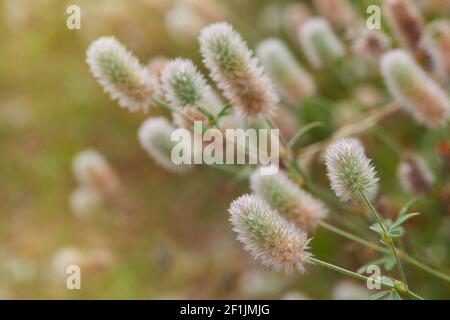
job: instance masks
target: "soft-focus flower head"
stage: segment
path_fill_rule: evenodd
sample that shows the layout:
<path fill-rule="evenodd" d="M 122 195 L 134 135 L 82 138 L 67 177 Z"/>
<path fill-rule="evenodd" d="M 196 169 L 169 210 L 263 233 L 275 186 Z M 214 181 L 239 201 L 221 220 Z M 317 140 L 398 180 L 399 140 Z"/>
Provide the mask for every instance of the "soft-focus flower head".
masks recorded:
<path fill-rule="evenodd" d="M 177 165 L 172 161 L 171 155 L 173 147 L 176 145 L 176 142 L 171 140 L 172 133 L 175 128 L 163 117 L 151 117 L 143 122 L 138 131 L 138 139 L 141 145 L 156 162 L 164 168 L 171 172 L 180 173 L 185 171 L 191 167 L 185 164 Z"/>
<path fill-rule="evenodd" d="M 346 138 L 329 145 L 325 154 L 325 162 L 327 169 L 327 174 L 331 183 L 331 187 L 335 193 L 342 201 L 346 201 L 359 198 L 359 192 L 370 198 L 374 196 L 376 192 L 378 179 L 374 168 L 370 160 L 366 157 L 363 146 L 358 140 L 351 138 Z"/>
<path fill-rule="evenodd" d="M 279 94 L 287 101 L 293 103 L 298 103 L 307 95 L 312 94 L 315 90 L 315 85 L 312 78 L 298 62 L 286 46 L 281 40 L 274 38 L 273 38 L 262 41 L 258 46 L 256 52 L 258 57 L 264 66 L 276 86 Z"/>
<path fill-rule="evenodd" d="M 120 42 L 113 37 L 101 37 L 92 43 L 87 51 L 87 62 L 93 75 L 101 85 L 105 91 L 109 93 L 112 99 L 117 99 L 122 107 L 127 108 L 132 112 L 142 110 L 147 111 L 149 107 L 152 103 L 152 99 L 157 95 L 157 79 L 150 73 L 149 69 L 141 65 L 136 57 L 131 54 Z"/>
<path fill-rule="evenodd" d="M 102 194 L 110 194 L 116 192 L 119 186 L 119 181 L 115 171 L 114 171 L 102 154 L 93 149 L 87 149 L 77 154 L 73 161 L 73 172 L 79 184 L 82 186 L 88 187 Z"/>
<path fill-rule="evenodd" d="M 352 6 L 350 0 L 313 0 L 313 4 L 319 15 L 324 17 L 327 19 L 335 26 L 342 29 L 345 28 L 349 28 L 354 26 L 361 21 Z"/>
<path fill-rule="evenodd" d="M 91 188 L 87 187 L 79 187 L 73 191 L 70 195 L 70 200 L 69 198 L 70 206 L 72 211 L 75 215 L 80 217 L 84 217 L 88 216 L 98 210 L 102 202 L 102 196 L 97 192 Z"/>
<path fill-rule="evenodd" d="M 384 5 L 384 8 L 388 21 L 393 29 L 396 36 L 404 47 L 409 49 L 414 55 L 418 62 L 422 65 L 425 70 L 434 72 L 439 75 L 442 74 L 442 58 L 435 45 L 431 40 L 429 36 L 425 31 L 423 24 L 423 19 L 419 9 L 410 1 L 400 0 L 387 0 Z"/>
<path fill-rule="evenodd" d="M 405 158 L 400 164 L 398 168 L 398 174 L 399 180 L 403 188 L 407 191 L 412 193 L 421 194 L 426 194 L 431 191 L 433 180 L 434 182 L 434 177 L 431 171 L 425 161 L 421 156 L 412 153 L 408 153 Z"/>
<path fill-rule="evenodd" d="M 316 68 L 320 68 L 327 64 L 344 56 L 345 52 L 344 47 L 340 40 L 339 40 L 326 19 L 318 17 L 311 17 L 304 22 L 298 31 L 299 39 L 307 59 L 312 66 Z"/>
<path fill-rule="evenodd" d="M 450 52 L 450 20 L 438 20 L 431 23 L 427 28 L 436 43 L 439 50 L 440 50 L 440 54 L 443 60 L 443 63 L 447 77 L 450 78 L 450 54 L 447 53 Z"/>
<path fill-rule="evenodd" d="M 399 49 L 390 51 L 383 56 L 380 63 L 382 72 L 388 88 L 393 97 L 397 99 L 407 111 L 411 112 L 417 121 L 432 128 L 446 124 L 450 114 L 450 101 L 445 91 L 419 67 L 413 58 L 404 50 Z"/>
<path fill-rule="evenodd" d="M 228 23 L 214 23 L 204 28 L 201 32 L 199 37 L 201 54 L 205 65 L 208 69 L 212 78 L 223 92 L 224 96 L 235 106 L 239 107 L 245 115 L 254 116 L 261 114 L 268 114 L 275 106 L 279 100 L 277 95 L 274 91 L 273 86 L 270 80 L 259 63 L 240 36 Z"/>
<path fill-rule="evenodd" d="M 294 271 L 305 272 L 304 264 L 311 255 L 307 250 L 309 241 L 307 233 L 299 229 L 279 215 L 277 211 L 272 209 L 267 202 L 254 195 L 244 195 L 233 201 L 229 209 L 231 215 L 230 220 L 233 226 L 233 230 L 237 233 L 237 238 L 243 245 L 245 250 L 250 252 L 254 258 L 260 260 L 264 265 L 277 271 L 283 271 L 288 274 Z"/>
<path fill-rule="evenodd" d="M 352 48 L 353 52 L 364 57 L 368 58 L 372 60 L 378 60 L 382 54 L 388 50 L 390 46 L 390 39 L 382 32 L 378 30 L 369 30 L 364 27 L 358 33 L 355 37 L 352 44 Z"/>
<path fill-rule="evenodd" d="M 328 211 L 323 202 L 298 187 L 298 185 L 288 178 L 284 172 L 280 171 L 273 175 L 261 175 L 257 169 L 250 178 L 250 186 L 252 191 L 267 202 L 271 207 L 275 209 L 283 216 L 294 222 L 299 228 L 309 230 L 313 229 L 317 226 L 317 222 L 327 216 Z"/>
<path fill-rule="evenodd" d="M 176 41 L 183 43 L 190 42 L 195 39 L 199 31 L 208 23 L 206 19 L 189 3 L 183 1 L 178 3 L 165 14 L 164 20 L 166 29 L 172 38 Z"/>

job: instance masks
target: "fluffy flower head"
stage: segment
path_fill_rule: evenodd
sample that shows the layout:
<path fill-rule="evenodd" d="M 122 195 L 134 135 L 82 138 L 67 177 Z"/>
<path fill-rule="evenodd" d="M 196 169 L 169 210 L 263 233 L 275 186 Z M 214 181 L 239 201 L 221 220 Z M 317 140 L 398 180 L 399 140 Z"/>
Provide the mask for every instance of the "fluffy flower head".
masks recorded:
<path fill-rule="evenodd" d="M 150 73 L 149 69 L 141 65 L 136 57 L 131 54 L 120 42 L 113 37 L 101 37 L 92 43 L 87 51 L 87 62 L 93 75 L 101 85 L 105 91 L 109 93 L 112 99 L 117 99 L 122 107 L 128 108 L 132 112 L 143 109 L 145 112 L 152 103 L 152 98 L 157 95 L 157 79 Z"/>
<path fill-rule="evenodd" d="M 399 49 L 390 51 L 383 56 L 380 63 L 382 72 L 388 88 L 391 94 L 401 103 L 404 108 L 412 114 L 415 119 L 421 123 L 430 127 L 434 127 L 444 125 L 450 116 L 450 101 L 445 91 L 428 75 L 420 68 L 410 54 L 403 50 Z"/>
<path fill-rule="evenodd" d="M 368 197 L 373 197 L 376 191 L 378 179 L 374 168 L 370 160 L 366 157 L 363 146 L 358 140 L 351 138 L 347 138 L 338 141 L 332 144 L 327 148 L 325 156 L 325 162 L 327 169 L 329 178 L 331 182 L 331 187 L 339 198 L 345 202 L 353 198 L 358 198 L 360 191 Z"/>
<path fill-rule="evenodd" d="M 277 211 L 272 209 L 265 201 L 254 195 L 244 195 L 234 201 L 229 208 L 230 220 L 234 228 L 233 229 L 237 234 L 237 238 L 243 245 L 245 250 L 250 252 L 254 258 L 260 260 L 266 266 L 272 268 L 277 271 L 283 271 L 288 274 L 297 271 L 303 273 L 305 270 L 304 265 L 308 258 L 311 254 L 307 251 L 309 240 L 305 232 L 297 228 L 279 215 Z"/>
<path fill-rule="evenodd" d="M 228 23 L 214 23 L 202 29 L 199 37 L 201 54 L 205 65 L 208 69 L 212 78 L 223 92 L 225 97 L 234 105 L 238 107 L 246 114 L 250 116 L 255 116 L 261 113 L 268 113 L 274 108 L 278 101 L 278 97 L 274 91 L 273 86 L 270 80 L 259 63 L 240 36 Z"/>

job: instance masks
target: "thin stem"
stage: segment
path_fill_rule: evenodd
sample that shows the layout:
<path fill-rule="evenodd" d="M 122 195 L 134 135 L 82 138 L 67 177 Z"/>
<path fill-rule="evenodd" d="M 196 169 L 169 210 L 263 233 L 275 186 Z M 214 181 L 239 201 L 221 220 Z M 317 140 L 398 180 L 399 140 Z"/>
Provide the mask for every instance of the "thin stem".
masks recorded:
<path fill-rule="evenodd" d="M 322 220 L 318 222 L 318 225 L 329 231 L 330 231 L 345 238 L 358 243 L 362 245 L 373 249 L 378 252 L 385 254 L 389 254 L 391 251 L 376 244 L 366 240 L 358 236 L 334 226 Z M 443 280 L 450 282 L 450 276 L 447 274 L 438 270 L 436 270 L 422 262 L 421 262 L 410 256 L 406 253 L 400 250 L 397 250 L 399 257 L 404 260 L 422 270 Z"/>
<path fill-rule="evenodd" d="M 335 233 L 343 237 L 356 242 L 362 245 L 373 249 L 379 252 L 385 253 L 389 253 L 389 251 L 384 248 L 364 239 L 357 236 L 348 232 L 331 225 L 322 220 L 320 220 L 317 224 L 325 229 Z"/>
<path fill-rule="evenodd" d="M 425 264 L 413 258 L 407 254 L 399 250 L 399 254 L 404 260 L 409 262 L 410 264 L 414 265 L 419 268 L 430 273 L 431 274 L 444 280 L 450 282 L 450 276 L 447 274 L 443 272 L 436 270 Z"/>
<path fill-rule="evenodd" d="M 316 264 L 321 266 L 341 273 L 356 279 L 367 281 L 369 278 L 363 275 L 332 264 L 315 258 L 313 257 L 308 257 L 307 260 L 313 264 Z M 378 279 L 373 279 L 374 281 L 378 281 L 379 283 L 387 286 L 390 288 L 394 289 L 394 286 L 389 286 L 380 281 L 376 280 Z"/>
<path fill-rule="evenodd" d="M 393 240 L 390 235 L 389 235 L 386 227 L 383 222 L 383 220 L 380 215 L 366 196 L 363 192 L 359 191 L 359 193 L 363 201 L 372 213 L 380 225 L 383 231 L 383 237 L 386 241 L 390 247 L 393 254 L 396 260 L 397 265 L 403 282 L 407 286 L 407 282 L 405 274 L 399 257 Z"/>
<path fill-rule="evenodd" d="M 392 284 L 384 282 L 379 279 L 375 278 L 370 278 L 363 275 L 335 265 L 312 257 L 307 257 L 307 261 L 313 264 L 319 265 L 326 268 L 330 269 L 359 280 L 365 281 L 370 280 L 375 282 L 383 286 L 392 290 L 396 290 L 398 292 L 402 294 L 418 300 L 423 300 L 425 299 L 408 289 L 405 285 L 405 290 L 399 290 L 399 288 L 403 286 L 396 286 L 396 280 L 394 280 Z"/>

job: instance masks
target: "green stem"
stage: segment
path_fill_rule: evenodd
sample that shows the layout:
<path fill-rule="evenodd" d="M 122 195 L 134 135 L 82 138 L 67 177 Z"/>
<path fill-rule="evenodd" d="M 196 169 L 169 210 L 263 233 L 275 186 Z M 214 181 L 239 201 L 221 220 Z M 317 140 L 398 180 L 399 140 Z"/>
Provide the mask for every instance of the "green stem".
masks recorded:
<path fill-rule="evenodd" d="M 358 236 L 334 226 L 329 224 L 322 220 L 318 222 L 318 225 L 329 231 L 330 231 L 345 238 L 358 243 L 362 245 L 373 249 L 378 252 L 385 254 L 389 254 L 391 251 L 376 244 L 366 240 Z M 450 282 L 450 276 L 447 274 L 438 270 L 436 270 L 429 266 L 417 260 L 401 250 L 397 250 L 399 254 L 400 259 L 402 259 L 422 270 L 443 280 Z"/>
<path fill-rule="evenodd" d="M 372 213 L 375 218 L 380 225 L 383 231 L 383 237 L 386 241 L 390 247 L 393 254 L 396 260 L 396 263 L 398 267 L 400 274 L 401 277 L 404 284 L 407 285 L 406 277 L 399 257 L 393 240 L 389 234 L 387 229 L 380 215 L 366 196 L 363 192 L 359 191 L 361 198 L 366 205 Z"/>
<path fill-rule="evenodd" d="M 399 286 L 396 286 L 395 283 L 397 281 L 393 281 L 394 284 L 387 283 L 375 278 L 370 278 L 363 275 L 335 265 L 312 257 L 307 257 L 307 261 L 313 264 L 319 265 L 326 268 L 330 269 L 359 280 L 365 281 L 370 280 L 375 282 L 389 289 L 399 291 Z M 425 299 L 410 290 L 405 286 L 406 289 L 398 292 L 402 294 L 418 300 L 423 300 Z"/>
<path fill-rule="evenodd" d="M 435 276 L 448 282 L 450 282 L 450 276 L 447 274 L 443 272 L 436 270 L 425 264 L 411 257 L 405 253 L 404 252 L 400 252 L 400 254 L 404 260 L 417 267 Z"/>
<path fill-rule="evenodd" d="M 343 237 L 358 243 L 362 245 L 373 249 L 379 252 L 385 253 L 385 254 L 390 252 L 384 248 L 364 239 L 357 236 L 341 229 L 331 225 L 322 220 L 318 222 L 318 225 L 324 228 L 325 229 L 335 233 Z"/>

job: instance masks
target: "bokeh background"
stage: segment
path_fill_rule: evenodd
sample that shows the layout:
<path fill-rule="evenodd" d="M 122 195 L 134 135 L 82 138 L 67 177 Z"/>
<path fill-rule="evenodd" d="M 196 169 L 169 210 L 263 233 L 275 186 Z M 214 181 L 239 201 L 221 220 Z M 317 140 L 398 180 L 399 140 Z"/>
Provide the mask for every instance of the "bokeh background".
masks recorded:
<path fill-rule="evenodd" d="M 283 29 L 283 11 L 288 4 L 309 1 L 280 1 L 244 0 L 210 1 L 209 11 L 201 11 L 201 5 L 195 9 L 173 13 L 174 7 L 201 1 L 133 0 L 60 1 L 56 0 L 1 0 L 0 12 L 0 298 L 8 299 L 27 298 L 113 298 L 142 299 L 183 298 L 260 298 L 305 297 L 315 299 L 339 298 L 344 294 L 367 296 L 363 286 L 345 280 L 341 275 L 311 267 L 305 276 L 287 276 L 264 270 L 246 254 L 236 240 L 229 223 L 227 209 L 232 200 L 249 189 L 247 181 L 238 182 L 227 174 L 204 166 L 180 177 L 163 170 L 141 148 L 136 137 L 138 127 L 147 116 L 165 113 L 154 108 L 148 114 L 128 112 L 109 99 L 93 79 L 85 62 L 85 51 L 90 42 L 103 35 L 115 35 L 146 64 L 156 55 L 171 58 L 182 56 L 200 62 L 196 35 L 198 27 L 185 28 L 182 23 L 192 12 L 203 17 L 200 26 L 215 20 L 227 20 L 237 28 L 252 48 L 266 36 L 280 36 L 303 61 L 297 42 Z M 393 141 L 402 146 L 419 150 L 437 171 L 443 166 L 435 145 L 442 135 L 424 130 L 402 113 L 381 124 L 393 135 L 388 137 L 376 129 L 364 138 L 382 179 L 381 191 L 390 208 L 387 212 L 394 212 L 411 196 L 400 190 L 395 171 L 400 158 Z M 76 186 L 72 171 L 72 157 L 85 148 L 94 148 L 103 154 L 117 173 L 121 183 L 120 196 L 110 201 L 94 214 L 83 218 L 73 214 L 69 205 L 69 196 Z M 424 214 L 408 226 L 412 254 L 429 263 L 448 270 L 450 236 L 449 195 L 438 193 L 420 200 L 416 208 Z M 355 270 L 364 263 L 378 257 L 372 252 L 319 229 L 312 243 L 315 255 Z M 416 291 L 427 297 L 450 298 L 450 286 L 408 265 L 406 271 Z M 66 290 L 66 275 L 55 269 L 64 253 L 74 260 L 90 257 L 91 261 L 82 271 L 82 290 Z M 69 4 L 79 5 L 82 13 L 81 30 L 68 30 L 66 9 Z M 327 90 L 328 97 L 335 101 L 345 100 L 340 89 L 332 85 Z M 363 16 L 365 6 L 380 1 L 354 1 L 355 9 Z M 322 168 L 316 168 L 315 177 L 320 184 L 328 184 Z M 449 14 L 445 12 L 429 12 L 429 17 Z"/>

